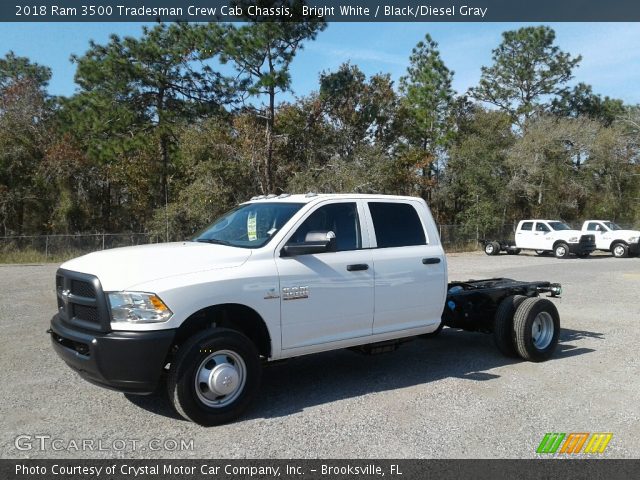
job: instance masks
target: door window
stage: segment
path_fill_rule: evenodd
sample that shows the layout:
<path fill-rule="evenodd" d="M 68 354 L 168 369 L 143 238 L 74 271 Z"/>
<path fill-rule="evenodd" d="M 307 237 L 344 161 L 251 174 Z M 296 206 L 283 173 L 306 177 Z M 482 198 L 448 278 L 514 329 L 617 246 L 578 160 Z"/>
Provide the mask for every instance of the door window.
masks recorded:
<path fill-rule="evenodd" d="M 289 240 L 288 244 L 304 243 L 307 233 L 314 231 L 331 231 L 335 233 L 337 251 L 341 251 L 356 250 L 361 248 L 361 238 L 359 218 L 357 212 L 357 206 L 355 202 L 334 203 L 323 206 L 314 211 L 300 226 Z"/>
<path fill-rule="evenodd" d="M 368 204 L 374 226 L 378 248 L 400 247 L 426 244 L 426 239 L 423 227 L 417 212 L 412 205 L 405 203 L 369 202 Z"/>
<path fill-rule="evenodd" d="M 551 231 L 550 230 L 545 224 L 541 223 L 536 223 L 536 231 L 538 232 L 542 232 L 546 233 Z"/>
<path fill-rule="evenodd" d="M 591 222 L 591 223 L 588 224 L 587 230 L 590 231 L 601 231 L 602 229 L 600 225 L 601 224 Z"/>
<path fill-rule="evenodd" d="M 533 227 L 533 222 L 524 222 L 521 227 L 521 230 L 524 231 L 531 231 Z"/>

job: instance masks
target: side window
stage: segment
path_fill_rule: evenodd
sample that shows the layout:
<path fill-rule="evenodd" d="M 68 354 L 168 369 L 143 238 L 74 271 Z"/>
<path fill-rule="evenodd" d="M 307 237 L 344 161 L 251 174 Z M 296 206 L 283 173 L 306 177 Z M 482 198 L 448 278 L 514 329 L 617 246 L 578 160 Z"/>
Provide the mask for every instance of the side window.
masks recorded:
<path fill-rule="evenodd" d="M 335 233 L 337 251 L 355 250 L 361 248 L 361 238 L 359 218 L 357 212 L 357 206 L 355 202 L 347 203 L 335 203 L 323 206 L 314 211 L 300 226 L 289 240 L 288 244 L 303 243 L 308 233 L 314 231 L 331 231 Z"/>
<path fill-rule="evenodd" d="M 537 222 L 536 225 L 536 231 L 541 232 L 550 232 L 549 228 L 543 223 Z"/>
<path fill-rule="evenodd" d="M 368 202 L 368 205 L 373 221 L 378 247 L 383 248 L 408 246 L 417 245 L 426 245 L 426 239 L 424 230 L 416 209 L 412 205 L 405 203 Z"/>
<path fill-rule="evenodd" d="M 587 230 L 590 231 L 600 231 L 601 229 L 600 225 L 597 223 L 592 222 L 588 224 Z"/>
<path fill-rule="evenodd" d="M 521 227 L 521 230 L 524 231 L 532 231 L 533 227 L 533 222 L 524 222 Z"/>

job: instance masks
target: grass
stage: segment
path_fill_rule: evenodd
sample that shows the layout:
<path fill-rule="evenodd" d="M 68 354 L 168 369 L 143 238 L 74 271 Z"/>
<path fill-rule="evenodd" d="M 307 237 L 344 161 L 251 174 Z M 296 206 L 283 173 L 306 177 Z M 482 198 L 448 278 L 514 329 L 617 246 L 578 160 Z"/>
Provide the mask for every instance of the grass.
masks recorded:
<path fill-rule="evenodd" d="M 25 249 L 23 250 L 14 250 L 0 251 L 0 264 L 17 264 L 40 263 L 60 263 L 75 257 L 88 253 L 77 250 L 70 250 L 61 252 L 51 253 L 47 255 L 43 252 L 33 249 Z"/>

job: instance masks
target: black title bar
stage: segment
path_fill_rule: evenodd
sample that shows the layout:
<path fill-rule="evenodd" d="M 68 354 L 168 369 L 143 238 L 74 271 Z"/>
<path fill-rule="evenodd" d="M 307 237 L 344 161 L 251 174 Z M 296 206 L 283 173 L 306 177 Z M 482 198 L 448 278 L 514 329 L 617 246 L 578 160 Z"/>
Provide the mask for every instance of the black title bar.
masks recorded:
<path fill-rule="evenodd" d="M 470 478 L 491 480 L 512 479 L 526 480 L 555 479 L 605 479 L 609 480 L 635 478 L 640 467 L 640 460 L 581 460 L 574 459 L 486 460 L 257 460 L 133 460 L 129 459 L 95 460 L 0 460 L 0 477 L 4 480 L 100 480 L 260 480 L 269 479 L 304 480 L 344 480 L 358 478 L 368 479 L 379 478 L 398 480 L 453 479 L 457 480 Z"/>
<path fill-rule="evenodd" d="M 329 22 L 473 22 L 526 21 L 543 22 L 640 21 L 640 2 L 633 0 L 436 0 L 429 1 L 399 0 L 307 0 L 302 14 L 310 18 L 321 18 Z M 0 22 L 169 22 L 178 20 L 194 22 L 217 21 L 228 22 L 241 21 L 249 16 L 258 18 L 262 21 L 296 21 L 296 0 L 273 2 L 273 8 L 260 8 L 250 2 L 236 2 L 227 0 L 3 0 L 0 4 Z M 233 5 L 237 3 L 242 3 L 241 8 Z"/>

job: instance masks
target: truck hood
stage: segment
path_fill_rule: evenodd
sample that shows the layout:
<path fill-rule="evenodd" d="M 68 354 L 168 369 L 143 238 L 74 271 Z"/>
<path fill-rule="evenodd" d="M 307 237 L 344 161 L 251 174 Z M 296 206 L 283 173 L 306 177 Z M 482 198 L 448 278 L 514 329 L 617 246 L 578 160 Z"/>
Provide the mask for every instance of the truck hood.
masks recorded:
<path fill-rule="evenodd" d="M 217 269 L 237 267 L 243 264 L 251 255 L 251 250 L 241 248 L 197 242 L 176 242 L 172 243 L 152 244 L 99 251 L 73 259 L 62 264 L 61 268 L 97 276 L 105 291 L 121 291 L 141 283 L 179 275 Z"/>
<path fill-rule="evenodd" d="M 616 230 L 614 231 L 606 232 L 607 235 L 613 237 L 627 241 L 628 241 L 628 239 L 632 237 L 636 237 L 640 236 L 640 231 L 636 230 Z"/>
<path fill-rule="evenodd" d="M 554 232 L 558 238 L 565 240 L 569 240 L 570 238 L 577 237 L 579 238 L 586 233 L 579 230 L 558 230 Z"/>

